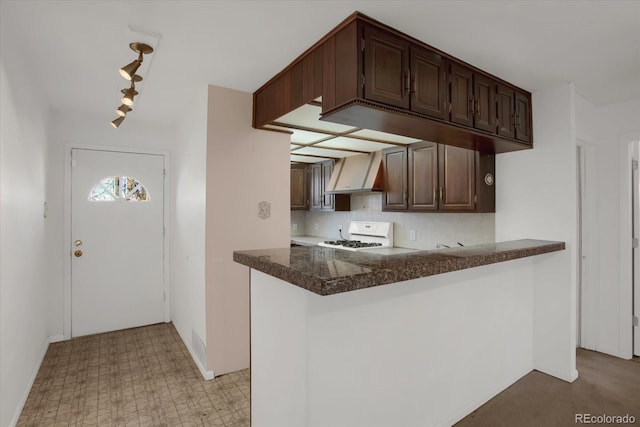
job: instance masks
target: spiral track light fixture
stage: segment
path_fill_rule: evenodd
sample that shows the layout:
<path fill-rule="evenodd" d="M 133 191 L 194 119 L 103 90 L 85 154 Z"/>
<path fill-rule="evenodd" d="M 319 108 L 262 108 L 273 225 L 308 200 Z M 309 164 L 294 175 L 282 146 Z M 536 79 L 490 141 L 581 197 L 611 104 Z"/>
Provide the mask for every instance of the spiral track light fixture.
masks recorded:
<path fill-rule="evenodd" d="M 131 82 L 131 84 L 129 88 L 122 89 L 123 96 L 121 99 L 122 105 L 116 109 L 117 118 L 110 123 L 115 128 L 119 127 L 126 117 L 127 113 L 134 110 L 131 107 L 134 101 L 134 97 L 139 94 L 135 87 L 135 83 L 142 81 L 142 77 L 135 72 L 139 69 L 143 62 L 143 55 L 153 53 L 153 48 L 147 44 L 139 42 L 133 42 L 128 45 L 132 50 L 138 53 L 138 58 L 119 69 L 119 72 L 122 77 Z"/>

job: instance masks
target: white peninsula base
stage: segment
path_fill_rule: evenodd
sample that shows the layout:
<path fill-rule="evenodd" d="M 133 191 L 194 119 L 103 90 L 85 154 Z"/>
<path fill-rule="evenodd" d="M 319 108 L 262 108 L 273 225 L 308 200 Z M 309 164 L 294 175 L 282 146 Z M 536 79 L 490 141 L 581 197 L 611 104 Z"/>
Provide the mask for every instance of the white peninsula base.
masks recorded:
<path fill-rule="evenodd" d="M 328 296 L 320 296 L 253 269 L 251 273 L 251 353 L 252 427 L 407 427 L 450 426 L 529 372 L 534 368 L 534 288 L 536 260 L 550 259 L 554 253 L 532 258 L 526 258 L 397 283 Z"/>

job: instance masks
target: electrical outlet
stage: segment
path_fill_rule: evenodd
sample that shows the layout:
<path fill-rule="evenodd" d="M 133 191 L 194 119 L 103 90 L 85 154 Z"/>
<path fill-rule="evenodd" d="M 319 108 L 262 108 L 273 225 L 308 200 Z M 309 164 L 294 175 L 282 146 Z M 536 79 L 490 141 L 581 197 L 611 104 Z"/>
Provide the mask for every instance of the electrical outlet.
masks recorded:
<path fill-rule="evenodd" d="M 339 230 L 341 230 L 343 229 L 343 224 L 339 224 L 339 228 L 338 226 Z"/>
<path fill-rule="evenodd" d="M 292 226 L 292 231 L 297 231 L 298 227 L 297 223 L 293 223 Z"/>
<path fill-rule="evenodd" d="M 314 226 L 313 224 L 314 231 L 318 231 L 319 230 L 319 226 L 318 223 L 314 223 Z"/>
<path fill-rule="evenodd" d="M 410 236 L 409 236 L 411 241 L 415 241 L 417 238 L 417 231 L 415 229 L 411 229 L 410 232 Z"/>

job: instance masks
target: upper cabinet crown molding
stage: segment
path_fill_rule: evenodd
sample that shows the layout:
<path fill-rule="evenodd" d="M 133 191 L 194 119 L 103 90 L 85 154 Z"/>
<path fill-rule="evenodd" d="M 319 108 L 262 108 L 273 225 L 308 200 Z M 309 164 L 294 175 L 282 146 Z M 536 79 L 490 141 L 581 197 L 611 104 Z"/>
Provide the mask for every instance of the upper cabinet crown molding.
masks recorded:
<path fill-rule="evenodd" d="M 452 56 L 362 14 L 355 12 L 254 93 L 254 127 L 261 128 L 303 105 L 322 97 L 322 120 L 395 134 L 490 153 L 496 153 L 533 148 L 531 97 L 530 93 Z"/>

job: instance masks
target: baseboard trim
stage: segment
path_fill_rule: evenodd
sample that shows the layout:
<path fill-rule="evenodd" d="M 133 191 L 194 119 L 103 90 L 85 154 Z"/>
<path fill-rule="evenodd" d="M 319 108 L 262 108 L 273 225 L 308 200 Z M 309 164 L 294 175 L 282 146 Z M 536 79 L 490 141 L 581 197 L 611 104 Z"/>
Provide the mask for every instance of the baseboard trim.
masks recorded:
<path fill-rule="evenodd" d="M 47 338 L 44 343 L 37 363 L 26 388 L 21 399 L 20 400 L 13 417 L 9 425 L 12 427 L 16 426 L 33 385 L 43 361 L 47 351 L 50 342 L 50 338 Z"/>
<path fill-rule="evenodd" d="M 54 335 L 56 336 L 51 336 L 48 338 L 48 342 L 50 343 L 54 343 L 59 342 L 66 340 L 65 336 L 63 335 Z"/>
<path fill-rule="evenodd" d="M 214 379 L 215 375 L 214 376 L 214 371 L 206 370 L 202 364 L 193 350 L 190 344 L 179 328 L 178 328 L 174 321 L 173 325 L 184 344 L 188 350 L 191 356 L 199 370 L 204 380 L 210 380 Z"/>

